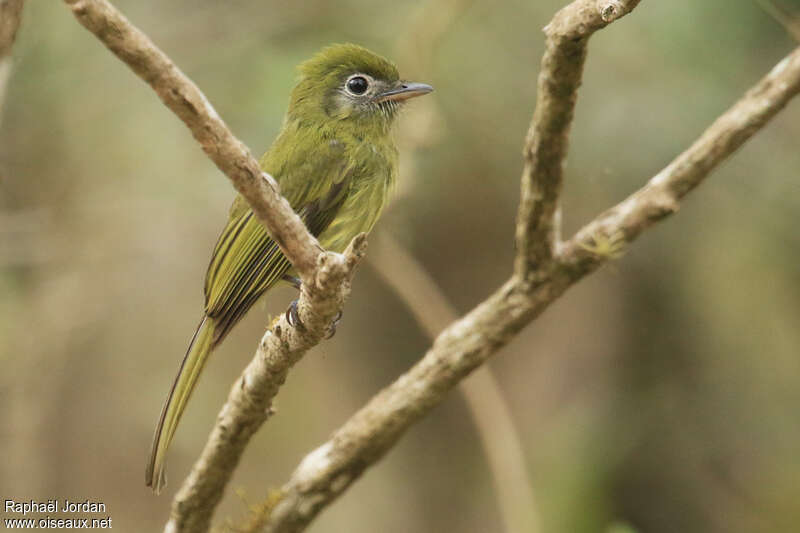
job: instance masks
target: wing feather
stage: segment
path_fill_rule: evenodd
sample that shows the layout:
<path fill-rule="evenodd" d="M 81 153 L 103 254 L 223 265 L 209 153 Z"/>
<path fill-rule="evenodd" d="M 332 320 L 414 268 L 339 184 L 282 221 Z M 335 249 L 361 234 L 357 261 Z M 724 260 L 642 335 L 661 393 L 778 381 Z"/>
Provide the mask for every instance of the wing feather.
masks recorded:
<path fill-rule="evenodd" d="M 264 292 L 280 280 L 292 266 L 241 197 L 237 197 L 231 209 L 229 220 L 216 244 L 205 280 L 206 315 L 215 320 L 213 346 L 218 345 L 230 330 Z M 277 178 L 283 193 L 304 221 L 312 234 L 316 236 L 325 230 L 333 221 L 347 194 L 349 182 L 347 178 L 351 171 L 344 159 L 342 146 L 336 143 L 324 143 L 327 149 L 318 149 L 311 153 L 304 153 L 295 149 L 281 150 L 281 136 L 261 164 Z M 294 162 L 278 160 L 281 153 L 287 153 Z M 295 172 L 286 172 L 293 167 Z"/>

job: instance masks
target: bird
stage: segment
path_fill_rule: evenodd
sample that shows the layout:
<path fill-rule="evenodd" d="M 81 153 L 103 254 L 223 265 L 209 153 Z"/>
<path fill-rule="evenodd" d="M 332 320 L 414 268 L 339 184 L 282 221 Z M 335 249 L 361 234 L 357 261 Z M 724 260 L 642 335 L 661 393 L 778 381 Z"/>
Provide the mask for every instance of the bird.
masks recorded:
<path fill-rule="evenodd" d="M 399 112 L 407 100 L 430 93 L 433 89 L 429 84 L 401 80 L 396 66 L 385 58 L 356 44 L 335 44 L 326 47 L 298 66 L 298 81 L 292 90 L 281 130 L 271 146 L 259 160 L 260 167 L 277 181 L 283 194 L 309 230 L 327 250 L 342 252 L 354 236 L 371 230 L 383 210 L 398 175 L 398 152 L 391 132 Z M 160 413 L 146 470 L 146 484 L 157 494 L 166 486 L 166 455 L 185 407 L 209 356 L 238 322 L 265 293 L 283 280 L 300 287 L 291 265 L 242 196 L 238 195 L 231 206 L 227 222 L 216 243 L 205 275 L 203 316 L 192 338 Z"/>

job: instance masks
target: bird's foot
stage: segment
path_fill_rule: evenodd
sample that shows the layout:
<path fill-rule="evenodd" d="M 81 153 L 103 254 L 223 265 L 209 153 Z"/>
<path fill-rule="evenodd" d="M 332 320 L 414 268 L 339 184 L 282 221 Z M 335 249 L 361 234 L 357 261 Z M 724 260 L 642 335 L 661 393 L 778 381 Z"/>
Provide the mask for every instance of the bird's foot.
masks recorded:
<path fill-rule="evenodd" d="M 333 320 L 326 333 L 325 340 L 330 339 L 335 335 L 337 327 L 344 313 L 340 310 L 336 315 Z"/>
<path fill-rule="evenodd" d="M 291 303 L 285 314 L 286 319 L 290 326 L 300 329 L 304 327 L 300 319 L 298 311 L 298 300 L 296 299 L 291 302 Z"/>
<path fill-rule="evenodd" d="M 291 302 L 285 314 L 286 319 L 290 326 L 296 328 L 303 329 L 304 327 L 300 319 L 298 309 L 298 300 L 296 299 Z M 331 338 L 335 335 L 337 327 L 344 313 L 340 310 L 335 316 L 326 333 L 325 338 L 326 340 Z"/>

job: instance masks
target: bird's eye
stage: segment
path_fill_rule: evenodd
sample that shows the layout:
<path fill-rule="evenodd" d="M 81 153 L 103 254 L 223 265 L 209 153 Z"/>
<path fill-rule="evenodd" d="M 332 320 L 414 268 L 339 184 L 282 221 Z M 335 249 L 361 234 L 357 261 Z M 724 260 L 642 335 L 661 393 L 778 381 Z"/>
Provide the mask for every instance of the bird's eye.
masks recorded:
<path fill-rule="evenodd" d="M 367 91 L 369 84 L 366 78 L 362 76 L 355 76 L 346 81 L 346 87 L 349 92 L 355 95 L 363 95 Z"/>

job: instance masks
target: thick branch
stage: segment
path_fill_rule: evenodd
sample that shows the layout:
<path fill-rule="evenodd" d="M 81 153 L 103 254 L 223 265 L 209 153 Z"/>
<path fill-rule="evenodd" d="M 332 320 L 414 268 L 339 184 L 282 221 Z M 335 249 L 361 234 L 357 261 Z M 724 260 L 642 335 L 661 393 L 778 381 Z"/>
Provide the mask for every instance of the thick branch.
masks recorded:
<path fill-rule="evenodd" d="M 533 533 L 541 531 L 535 497 L 521 445 L 521 438 L 514 424 L 510 409 L 504 396 L 502 387 L 488 365 L 476 370 L 471 377 L 460 384 L 460 388 L 479 435 L 494 483 L 496 498 L 506 531 Z M 419 262 L 393 238 L 384 232 L 372 240 L 369 259 L 378 275 L 395 293 L 408 308 L 418 323 L 432 341 L 450 324 L 458 319 L 458 314 L 435 281 Z"/>
<path fill-rule="evenodd" d="M 317 279 L 321 281 L 313 291 L 302 287 L 303 296 L 316 313 L 305 315 L 300 308 L 303 328 L 290 327 L 283 315 L 266 332 L 253 359 L 233 386 L 202 452 L 174 499 L 171 516 L 164 532 L 184 532 L 207 531 L 215 508 L 249 440 L 272 413 L 272 402 L 290 369 L 310 348 L 319 343 L 331 320 L 338 311 L 348 293 L 355 268 L 363 256 L 366 245 L 364 234 L 356 238 L 345 253 L 344 269 L 339 262 L 329 260 L 334 254 L 322 255 Z"/>
<path fill-rule="evenodd" d="M 340 428 L 328 442 L 307 456 L 287 483 L 267 527 L 271 531 L 300 531 L 356 478 L 387 451 L 413 422 L 437 405 L 452 387 L 485 361 L 569 287 L 609 258 L 589 251 L 597 236 L 621 234 L 628 243 L 647 227 L 675 211 L 678 201 L 704 178 L 721 161 L 775 115 L 800 88 L 800 52 L 794 52 L 704 134 L 698 142 L 633 196 L 599 217 L 557 250 L 557 205 L 568 132 L 585 52 L 585 41 L 591 33 L 630 11 L 639 0 L 578 0 L 560 12 L 547 29 L 548 49 L 543 65 L 536 113 L 527 140 L 517 241 L 519 253 L 514 276 L 483 303 L 441 333 L 423 359 Z M 233 137 L 202 94 L 161 51 L 103 0 L 66 0 L 79 20 L 157 91 L 160 97 L 187 125 L 206 152 L 246 198 L 305 280 L 299 311 L 306 330 L 290 328 L 282 317 L 265 336 L 256 356 L 230 394 L 202 456 L 175 501 L 167 531 L 203 531 L 250 436 L 268 416 L 272 399 L 290 366 L 319 339 L 349 290 L 349 281 L 363 251 L 364 238 L 356 239 L 346 255 L 324 254 L 279 193 L 273 180 L 262 172 L 243 144 Z"/>
<path fill-rule="evenodd" d="M 150 85 L 164 103 L 185 123 L 210 159 L 228 176 L 238 192 L 242 194 L 305 282 L 311 281 L 321 248 L 289 204 L 279 193 L 279 188 L 274 179 L 262 170 L 245 145 L 234 136 L 197 86 L 143 33 L 135 27 L 106 0 L 65 0 L 79 21 L 140 77 Z"/>
<path fill-rule="evenodd" d="M 334 433 L 330 440 L 306 456 L 282 489 L 283 497 L 274 509 L 266 530 L 271 533 L 301 532 L 321 510 L 329 504 L 369 467 L 394 445 L 407 428 L 444 399 L 445 395 L 473 370 L 484 362 L 569 286 L 565 279 L 530 292 L 515 277 L 464 317 L 452 324 L 440 334 L 422 360 L 375 397 Z"/>
<path fill-rule="evenodd" d="M 551 262 L 534 283 L 517 273 L 489 298 L 441 333 L 421 361 L 376 396 L 333 434 L 330 440 L 306 456 L 282 489 L 283 497 L 273 510 L 265 531 L 272 533 L 301 532 L 314 517 L 395 444 L 407 428 L 441 402 L 449 391 L 473 370 L 485 362 L 566 290 L 610 257 L 589 252 L 580 244 L 591 245 L 598 234 L 622 234 L 626 242 L 634 240 L 644 229 L 674 212 L 680 199 L 702 181 L 715 167 L 762 127 L 800 91 L 800 47 L 775 67 L 771 72 L 707 130 L 694 144 L 640 190 L 611 210 L 590 223 L 562 248 L 558 262 Z"/>
<path fill-rule="evenodd" d="M 558 225 L 558 204 L 563 178 L 563 166 L 567 152 L 569 132 L 582 75 L 589 36 L 632 11 L 641 0 L 577 0 L 559 11 L 544 29 L 546 40 L 538 81 L 537 102 L 523 152 L 524 165 L 521 183 L 521 198 L 518 217 L 525 224 L 518 224 L 516 232 L 517 257 L 514 271 L 521 276 L 526 276 L 535 271 L 539 265 L 551 259 L 560 236 Z"/>

